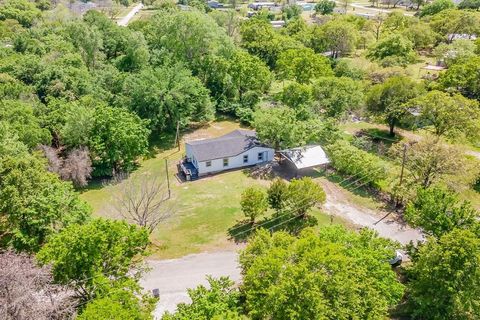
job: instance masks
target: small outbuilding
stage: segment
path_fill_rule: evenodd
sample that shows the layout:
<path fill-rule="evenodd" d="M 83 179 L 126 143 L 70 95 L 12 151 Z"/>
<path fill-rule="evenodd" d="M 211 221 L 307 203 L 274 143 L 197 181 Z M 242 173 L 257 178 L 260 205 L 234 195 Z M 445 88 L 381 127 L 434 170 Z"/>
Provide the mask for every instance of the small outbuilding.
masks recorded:
<path fill-rule="evenodd" d="M 186 151 L 186 156 L 180 164 L 180 169 L 188 181 L 205 175 L 233 169 L 251 166 L 272 161 L 274 156 L 274 149 L 263 144 L 257 139 L 255 131 L 238 129 L 218 138 L 189 141 L 185 143 Z"/>
<path fill-rule="evenodd" d="M 319 145 L 308 145 L 306 146 L 293 148 L 281 151 L 280 152 L 281 157 L 285 160 L 287 166 L 293 169 L 298 174 L 300 171 L 310 169 L 321 166 L 326 167 L 330 162 L 323 148 Z"/>

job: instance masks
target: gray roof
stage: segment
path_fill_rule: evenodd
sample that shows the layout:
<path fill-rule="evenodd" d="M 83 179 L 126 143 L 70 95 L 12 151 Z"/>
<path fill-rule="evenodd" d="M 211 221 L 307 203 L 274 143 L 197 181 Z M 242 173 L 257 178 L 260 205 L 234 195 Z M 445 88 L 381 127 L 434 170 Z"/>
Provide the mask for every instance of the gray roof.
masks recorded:
<path fill-rule="evenodd" d="M 222 158 L 230 157 L 238 155 L 256 146 L 262 146 L 256 137 L 256 131 L 238 129 L 218 138 L 199 140 L 192 141 L 185 143 L 190 146 L 195 157 L 199 162 Z"/>

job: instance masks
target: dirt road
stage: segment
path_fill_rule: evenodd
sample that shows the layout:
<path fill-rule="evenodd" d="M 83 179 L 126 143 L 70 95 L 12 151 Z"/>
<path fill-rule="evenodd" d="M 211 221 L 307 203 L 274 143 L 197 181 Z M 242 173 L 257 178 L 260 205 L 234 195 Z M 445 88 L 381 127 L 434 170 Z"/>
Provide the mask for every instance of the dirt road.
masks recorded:
<path fill-rule="evenodd" d="M 327 180 L 322 180 L 321 184 L 325 191 L 327 196 L 327 200 L 323 207 L 325 211 L 336 216 L 340 216 L 358 226 L 371 228 L 375 230 L 383 237 L 398 241 L 402 244 L 406 244 L 412 241 L 423 240 L 422 233 L 418 230 L 412 228 L 397 220 L 394 215 L 389 215 L 388 212 L 382 210 L 376 211 L 353 204 L 348 198 L 345 190 L 333 183 Z"/>
<path fill-rule="evenodd" d="M 141 3 L 132 8 L 132 9 L 128 14 L 118 20 L 117 23 L 120 26 L 127 26 L 131 19 L 143 8 L 143 4 Z"/>

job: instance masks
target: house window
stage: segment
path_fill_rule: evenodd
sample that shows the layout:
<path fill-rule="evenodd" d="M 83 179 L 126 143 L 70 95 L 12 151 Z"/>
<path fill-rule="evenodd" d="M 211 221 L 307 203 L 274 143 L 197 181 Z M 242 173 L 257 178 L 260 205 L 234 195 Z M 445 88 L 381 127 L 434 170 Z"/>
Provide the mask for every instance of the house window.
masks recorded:
<path fill-rule="evenodd" d="M 229 165 L 229 159 L 228 158 L 224 158 L 223 161 L 223 166 L 226 167 Z"/>
<path fill-rule="evenodd" d="M 243 158 L 243 163 L 248 163 L 248 155 L 244 155 Z"/>
<path fill-rule="evenodd" d="M 263 161 L 264 159 L 264 154 L 265 153 L 261 152 L 259 153 L 258 154 L 258 161 Z"/>
<path fill-rule="evenodd" d="M 206 161 L 206 167 L 211 167 L 211 161 Z"/>

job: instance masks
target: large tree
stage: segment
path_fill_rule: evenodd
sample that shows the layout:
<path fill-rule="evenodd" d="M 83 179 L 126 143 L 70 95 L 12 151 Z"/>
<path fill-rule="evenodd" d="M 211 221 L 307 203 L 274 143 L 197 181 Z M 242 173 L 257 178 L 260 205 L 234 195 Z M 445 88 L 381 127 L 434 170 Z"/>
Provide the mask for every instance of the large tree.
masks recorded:
<path fill-rule="evenodd" d="M 313 84 L 313 93 L 314 107 L 318 112 L 325 113 L 330 117 L 343 118 L 348 112 L 357 111 L 362 106 L 364 102 L 363 87 L 361 83 L 352 79 L 345 77 L 321 77 Z"/>
<path fill-rule="evenodd" d="M 255 112 L 253 125 L 256 130 L 257 135 L 261 141 L 271 146 L 276 150 L 279 150 L 301 144 L 304 140 L 304 133 L 302 129 L 302 122 L 298 120 L 296 111 L 290 108 L 282 107 L 277 108 L 261 109 Z"/>
<path fill-rule="evenodd" d="M 85 301 L 102 295 L 102 281 L 113 285 L 120 284 L 130 277 L 135 278 L 140 270 L 141 256 L 144 252 L 149 241 L 147 231 L 134 225 L 129 225 L 122 221 L 118 221 L 102 219 L 93 219 L 88 223 L 81 225 L 71 225 L 58 234 L 52 237 L 37 255 L 37 259 L 43 264 L 51 264 L 54 278 L 57 283 L 68 285 L 74 290 L 77 296 Z"/>
<path fill-rule="evenodd" d="M 450 67 L 445 73 L 440 76 L 440 84 L 446 89 L 455 90 L 470 98 L 480 100 L 480 57 L 473 57 L 467 60 L 457 63 Z"/>
<path fill-rule="evenodd" d="M 415 318 L 422 319 L 476 319 L 480 317 L 480 306 L 477 301 L 480 294 L 480 239 L 478 235 L 469 230 L 462 230 L 458 229 L 444 235 L 439 239 L 431 238 L 422 246 L 414 257 L 413 265 L 409 271 L 408 296 L 412 314 Z"/>
<path fill-rule="evenodd" d="M 405 212 L 405 217 L 408 222 L 414 226 L 420 227 L 428 234 L 436 237 L 440 237 L 456 228 L 468 228 L 476 223 L 480 213 L 472 207 L 470 203 L 466 201 L 460 201 L 458 195 L 441 187 L 434 186 L 426 189 L 419 189 L 415 199 L 408 203 Z"/>
<path fill-rule="evenodd" d="M 409 105 L 419 113 L 418 120 L 421 126 L 431 127 L 434 134 L 438 136 L 445 136 L 453 138 L 463 135 L 474 139 L 479 137 L 480 129 L 480 108 L 477 101 L 468 99 L 459 94 L 455 94 L 451 95 L 443 92 L 434 90 L 424 95 L 409 102 Z"/>
<path fill-rule="evenodd" d="M 282 79 L 290 79 L 295 80 L 300 83 L 307 83 L 316 78 L 323 76 L 330 76 L 334 74 L 327 58 L 321 55 L 315 53 L 312 49 L 306 48 L 300 49 L 292 49 L 285 51 L 280 54 L 276 64 L 276 68 L 277 72 Z"/>
<path fill-rule="evenodd" d="M 388 316 L 388 309 L 400 301 L 403 293 L 403 286 L 397 281 L 396 276 L 388 261 L 394 254 L 395 244 L 387 240 L 377 237 L 375 233 L 366 229 L 358 233 L 348 231 L 342 227 L 325 227 L 317 234 L 311 230 L 304 230 L 298 238 L 283 232 L 276 232 L 271 237 L 267 231 L 261 230 L 250 241 L 246 249 L 241 253 L 240 260 L 243 277 L 242 291 L 245 295 L 246 312 L 253 318 L 292 319 L 348 319 L 353 313 L 360 319 L 383 319 Z"/>
<path fill-rule="evenodd" d="M 413 183 L 420 185 L 426 189 L 433 184 L 442 181 L 448 183 L 449 177 L 459 174 L 465 165 L 465 163 L 462 152 L 457 148 L 453 146 L 449 146 L 438 140 L 439 138 L 427 137 L 417 142 L 413 142 L 407 145 L 400 143 L 396 144 L 391 150 L 392 155 L 400 162 L 403 156 L 403 151 L 406 146 L 405 159 L 405 166 L 408 170 L 407 175 Z"/>
<path fill-rule="evenodd" d="M 199 80 L 191 75 L 190 71 L 177 65 L 173 66 L 167 66 L 155 69 L 147 69 L 138 74 L 132 74 L 125 80 L 123 105 L 124 105 L 144 119 L 149 119 L 151 128 L 159 131 L 167 129 L 173 131 L 176 127 L 178 121 L 182 128 L 194 121 L 199 122 L 211 120 L 213 116 L 213 108 L 210 100 L 208 91 Z"/>
<path fill-rule="evenodd" d="M 389 125 L 391 136 L 395 135 L 394 129 L 400 119 L 406 115 L 408 111 L 408 107 L 406 104 L 409 100 L 417 97 L 421 91 L 421 86 L 409 77 L 401 76 L 395 76 L 388 79 L 383 83 L 375 85 L 371 88 L 367 96 L 367 106 L 370 112 L 376 115 L 383 117 Z"/>
<path fill-rule="evenodd" d="M 88 144 L 95 169 L 94 174 L 99 175 L 111 175 L 123 170 L 128 171 L 133 167 L 138 157 L 144 155 L 147 151 L 149 131 L 146 127 L 146 123 L 137 116 L 122 108 L 115 108 L 104 105 L 100 105 L 94 109 L 91 121 L 91 125 L 88 138 Z"/>
<path fill-rule="evenodd" d="M 15 158 L 8 156 L 0 159 L 0 218 L 0 245 L 12 247 L 20 251 L 34 252 L 39 250 L 49 236 L 74 223 L 82 223 L 89 217 L 90 209 L 86 203 L 79 199 L 71 184 L 60 181 L 57 175 L 46 171 L 46 163 L 34 156 L 26 154 Z"/>

